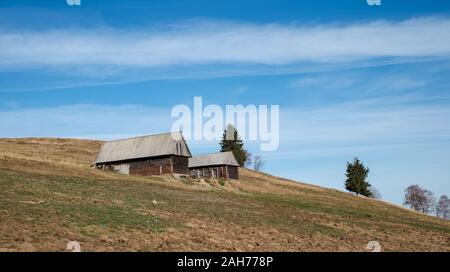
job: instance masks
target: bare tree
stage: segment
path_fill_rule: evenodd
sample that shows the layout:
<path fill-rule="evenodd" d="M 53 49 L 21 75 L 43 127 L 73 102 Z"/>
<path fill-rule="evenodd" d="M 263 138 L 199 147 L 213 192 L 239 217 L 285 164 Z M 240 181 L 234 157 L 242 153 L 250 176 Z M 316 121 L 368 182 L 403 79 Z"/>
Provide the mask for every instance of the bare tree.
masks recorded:
<path fill-rule="evenodd" d="M 248 153 L 248 158 L 246 162 L 245 163 L 245 168 L 249 169 L 250 168 L 252 167 L 253 163 L 253 155 L 252 153 Z"/>
<path fill-rule="evenodd" d="M 260 155 L 255 155 L 253 158 L 253 166 L 255 171 L 260 171 L 264 168 L 265 162 Z"/>
<path fill-rule="evenodd" d="M 425 195 L 423 190 L 420 186 L 416 185 L 413 185 L 408 187 L 405 191 L 405 196 L 404 205 L 409 207 L 417 211 L 420 211 L 422 206 L 425 201 Z"/>
<path fill-rule="evenodd" d="M 424 206 L 422 212 L 427 213 L 427 214 L 433 212 L 436 206 L 436 199 L 434 195 L 431 191 L 427 190 L 423 190 L 425 191 L 426 202 L 425 200 Z"/>
<path fill-rule="evenodd" d="M 371 198 L 376 199 L 381 199 L 382 197 L 380 193 L 374 186 L 370 186 L 369 189 L 369 190 L 371 194 Z"/>
<path fill-rule="evenodd" d="M 408 206 L 417 211 L 424 212 L 422 213 L 427 213 L 431 212 L 434 206 L 435 200 L 434 196 L 432 192 L 422 188 L 417 185 L 413 185 L 408 187 L 405 191 L 405 196 L 404 205 Z"/>
<path fill-rule="evenodd" d="M 450 200 L 446 195 L 442 195 L 440 198 L 436 207 L 436 216 L 440 217 L 444 219 L 450 219 Z"/>

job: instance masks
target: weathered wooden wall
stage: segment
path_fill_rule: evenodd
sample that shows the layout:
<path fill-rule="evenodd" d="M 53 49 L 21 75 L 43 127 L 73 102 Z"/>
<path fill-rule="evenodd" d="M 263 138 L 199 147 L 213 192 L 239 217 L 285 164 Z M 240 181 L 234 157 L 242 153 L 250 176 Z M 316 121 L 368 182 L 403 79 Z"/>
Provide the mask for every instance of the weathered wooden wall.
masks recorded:
<path fill-rule="evenodd" d="M 237 166 L 227 166 L 228 173 L 228 177 L 231 179 L 239 179 L 239 171 Z"/>
<path fill-rule="evenodd" d="M 173 173 L 187 175 L 189 175 L 189 159 L 186 157 L 176 156 L 172 156 L 173 169 Z"/>
<path fill-rule="evenodd" d="M 152 159 L 146 159 L 146 160 L 130 162 L 130 175 L 143 175 L 141 176 L 157 175 L 172 174 L 172 161 L 170 156 L 168 157 Z"/>
<path fill-rule="evenodd" d="M 188 157 L 172 156 L 165 156 L 163 157 L 153 158 L 139 159 L 130 161 L 122 162 L 116 162 L 98 165 L 97 167 L 101 169 L 119 172 L 123 174 L 149 176 L 154 175 L 176 174 L 185 175 L 189 175 L 188 161 Z"/>
<path fill-rule="evenodd" d="M 190 173 L 191 177 L 196 178 L 203 178 L 207 179 L 211 178 L 232 179 L 239 179 L 238 168 L 239 167 L 233 166 L 207 166 L 205 167 L 200 167 L 192 168 L 190 169 Z M 214 177 L 213 176 L 213 172 L 214 170 L 217 175 L 218 176 Z M 200 170 L 200 175 L 199 173 Z"/>
<path fill-rule="evenodd" d="M 198 167 L 189 169 L 188 164 L 188 157 L 172 156 L 163 156 L 165 157 L 141 159 L 131 161 L 111 163 L 96 166 L 100 169 L 115 171 L 123 174 L 148 176 L 153 175 L 178 174 L 181 175 L 189 175 L 194 178 L 203 178 L 208 179 L 212 178 L 231 179 L 239 179 L 239 168 L 235 166 L 224 165 L 220 166 L 214 166 Z M 198 171 L 202 173 L 199 175 Z"/>

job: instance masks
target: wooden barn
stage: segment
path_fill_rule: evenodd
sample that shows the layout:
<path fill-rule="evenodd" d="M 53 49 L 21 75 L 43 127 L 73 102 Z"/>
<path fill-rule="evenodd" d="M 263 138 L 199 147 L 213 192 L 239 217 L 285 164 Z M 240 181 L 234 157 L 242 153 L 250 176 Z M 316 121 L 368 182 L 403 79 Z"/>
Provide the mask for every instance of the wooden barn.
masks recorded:
<path fill-rule="evenodd" d="M 95 167 L 99 169 L 115 171 L 123 174 L 132 175 L 175 175 L 173 176 L 189 175 L 188 160 L 192 156 L 188 147 L 181 133 L 166 133 L 164 134 L 152 135 L 120 140 L 105 142 L 101 148 L 94 163 Z"/>
<path fill-rule="evenodd" d="M 235 179 L 239 179 L 239 165 L 234 156 L 232 152 L 222 152 L 218 153 L 196 156 L 189 159 L 189 168 L 191 177 L 196 178 L 206 178 L 204 179 L 212 178 Z"/>

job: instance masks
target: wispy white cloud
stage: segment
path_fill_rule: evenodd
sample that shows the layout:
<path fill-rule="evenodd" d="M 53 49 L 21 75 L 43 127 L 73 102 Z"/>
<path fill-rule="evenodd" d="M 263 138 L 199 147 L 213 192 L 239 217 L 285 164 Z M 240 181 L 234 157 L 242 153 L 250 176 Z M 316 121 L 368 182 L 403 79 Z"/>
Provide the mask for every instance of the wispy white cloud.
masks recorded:
<path fill-rule="evenodd" d="M 114 139 L 146 134 L 169 131 L 171 122 L 170 113 L 170 109 L 149 107 L 137 105 L 67 105 L 45 108 L 34 108 L 16 109 L 0 112 L 0 137 L 72 137 L 102 139 Z"/>
<path fill-rule="evenodd" d="M 307 76 L 300 79 L 294 81 L 290 83 L 291 88 L 292 87 L 301 89 L 315 87 L 334 89 L 339 88 L 344 88 L 349 87 L 353 85 L 358 82 L 358 79 L 352 75 L 344 75 L 330 76 L 316 75 L 314 76 Z"/>
<path fill-rule="evenodd" d="M 450 18 L 423 18 L 397 22 L 384 21 L 364 22 L 343 25 L 291 25 L 269 24 L 262 25 L 243 23 L 205 21 L 201 22 L 190 22 L 164 28 L 132 29 L 52 30 L 36 32 L 0 29 L 0 70 L 31 68 L 35 66 L 54 67 L 78 67 L 101 66 L 142 68 L 190 64 L 232 63 L 274 65 L 286 65 L 301 62 L 327 63 L 351 62 L 374 58 L 399 57 L 448 57 L 450 53 Z M 112 68 L 107 68 L 106 72 L 117 72 Z M 83 72 L 83 69 L 77 68 L 76 72 Z"/>
<path fill-rule="evenodd" d="M 314 108 L 285 109 L 282 113 L 282 142 L 308 146 L 321 145 L 327 145 L 335 147 L 353 145 L 364 145 L 368 146 L 384 144 L 390 145 L 417 142 L 435 142 L 450 139 L 450 109 L 445 105 L 421 105 L 388 101 L 380 99 L 365 100 L 348 103 L 336 104 Z"/>
<path fill-rule="evenodd" d="M 323 105 L 316 107 L 299 107 L 281 108 L 280 122 L 281 149 L 272 155 L 303 156 L 307 154 L 317 156 L 329 156 L 338 152 L 352 152 L 356 149 L 365 150 L 369 148 L 390 148 L 450 142 L 450 110 L 446 104 L 426 103 L 414 103 L 409 96 L 401 97 L 384 98 Z M 169 131 L 175 119 L 170 116 L 170 106 L 158 108 L 140 105 L 63 105 L 63 106 L 44 108 L 18 108 L 0 111 L 0 137 L 47 136 L 96 138 L 107 139 Z M 203 143 L 194 143 L 199 147 L 203 145 L 207 147 L 214 143 L 203 141 Z M 258 143 L 248 142 L 256 147 Z"/>

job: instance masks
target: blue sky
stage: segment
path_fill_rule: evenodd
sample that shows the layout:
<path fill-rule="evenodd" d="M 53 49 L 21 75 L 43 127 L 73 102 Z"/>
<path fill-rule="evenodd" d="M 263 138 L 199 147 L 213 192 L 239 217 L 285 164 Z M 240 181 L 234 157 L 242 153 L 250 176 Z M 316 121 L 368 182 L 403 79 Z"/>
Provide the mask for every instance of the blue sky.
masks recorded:
<path fill-rule="evenodd" d="M 412 184 L 419 184 L 433 191 L 437 195 L 450 193 L 450 1 L 382 0 L 382 6 L 368 6 L 365 0 L 333 1 L 113 1 L 81 0 L 81 6 L 68 6 L 65 0 L 39 1 L 19 1 L 1 0 L 0 5 L 0 137 L 72 137 L 110 139 L 168 131 L 174 119 L 170 118 L 170 109 L 178 103 L 192 105 L 194 96 L 203 96 L 205 104 L 279 104 L 281 109 L 281 143 L 278 151 L 261 153 L 266 161 L 266 171 L 281 176 L 342 190 L 346 163 L 357 155 L 371 170 L 369 180 L 389 202 L 402 203 L 403 189 Z M 219 148 L 215 142 L 191 142 L 194 153 L 212 152 Z M 246 144 L 252 153 L 258 153 L 258 143 L 250 142 Z"/>

